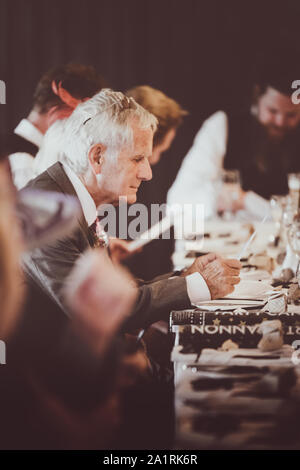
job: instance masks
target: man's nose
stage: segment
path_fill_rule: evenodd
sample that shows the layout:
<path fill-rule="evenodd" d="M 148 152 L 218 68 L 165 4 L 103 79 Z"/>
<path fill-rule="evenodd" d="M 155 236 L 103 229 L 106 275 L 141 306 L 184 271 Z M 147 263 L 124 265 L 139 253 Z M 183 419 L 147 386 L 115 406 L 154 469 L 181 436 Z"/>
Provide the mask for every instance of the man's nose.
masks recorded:
<path fill-rule="evenodd" d="M 152 179 L 152 170 L 148 159 L 146 158 L 145 158 L 142 165 L 140 167 L 138 175 L 138 178 L 142 180 L 143 181 L 148 181 Z"/>

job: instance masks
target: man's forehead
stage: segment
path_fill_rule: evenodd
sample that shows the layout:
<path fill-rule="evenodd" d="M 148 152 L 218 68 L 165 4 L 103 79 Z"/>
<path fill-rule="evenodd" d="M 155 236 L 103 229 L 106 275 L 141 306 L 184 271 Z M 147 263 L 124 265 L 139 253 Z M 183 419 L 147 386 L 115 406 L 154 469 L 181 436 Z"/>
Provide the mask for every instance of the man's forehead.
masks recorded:
<path fill-rule="evenodd" d="M 300 110 L 300 106 L 293 103 L 291 98 L 292 94 L 292 88 L 291 91 L 291 96 L 289 96 L 269 86 L 266 91 L 263 97 L 268 105 L 272 106 L 288 111 L 295 111 L 299 112 Z"/>
<path fill-rule="evenodd" d="M 153 132 L 150 128 L 146 129 L 142 129 L 136 126 L 133 126 L 133 138 L 134 146 L 142 146 L 146 147 L 150 145 L 151 146 L 152 145 L 153 137 Z"/>
<path fill-rule="evenodd" d="M 150 157 L 152 153 L 153 141 L 153 131 L 150 129 L 143 129 L 136 127 L 132 129 L 133 131 L 133 145 L 129 147 L 126 144 L 121 150 L 119 156 L 119 160 L 130 160 L 134 154 L 136 156 L 141 156 Z"/>
<path fill-rule="evenodd" d="M 152 136 L 153 138 L 153 132 L 151 128 L 149 127 L 146 129 L 141 128 L 138 124 L 134 123 L 133 122 L 132 129 L 135 142 L 136 141 L 143 140 L 145 141 L 151 139 Z"/>

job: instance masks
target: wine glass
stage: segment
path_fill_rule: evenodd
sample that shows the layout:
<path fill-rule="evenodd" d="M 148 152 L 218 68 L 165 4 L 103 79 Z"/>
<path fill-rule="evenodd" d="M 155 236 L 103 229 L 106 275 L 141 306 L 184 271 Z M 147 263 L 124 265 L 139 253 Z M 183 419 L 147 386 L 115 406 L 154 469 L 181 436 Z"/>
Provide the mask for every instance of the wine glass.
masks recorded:
<path fill-rule="evenodd" d="M 274 195 L 270 197 L 270 202 L 271 214 L 273 219 L 275 223 L 275 234 L 273 240 L 274 245 L 277 247 L 281 238 L 283 212 L 287 202 L 287 200 L 285 196 L 278 195 Z"/>
<path fill-rule="evenodd" d="M 300 183 L 300 173 L 289 173 L 288 176 L 288 180 L 289 194 L 294 205 L 297 206 L 299 205 L 299 201 Z"/>
<path fill-rule="evenodd" d="M 298 260 L 298 263 L 296 273 L 296 277 L 298 281 L 298 285 L 300 286 L 299 281 L 299 274 L 300 252 L 300 217 L 296 216 L 293 221 L 288 231 L 288 241 L 291 249 L 296 256 Z"/>
<path fill-rule="evenodd" d="M 286 197 L 286 202 L 283 208 L 282 217 L 282 228 L 283 228 L 282 232 L 283 240 L 285 244 L 288 243 L 288 231 L 293 223 L 294 217 L 297 214 L 298 210 L 297 206 L 295 205 L 293 200 L 290 195 Z"/>
<path fill-rule="evenodd" d="M 223 217 L 228 220 L 232 219 L 233 213 L 232 209 L 235 202 L 237 202 L 240 196 L 241 187 L 241 183 L 240 172 L 236 168 L 232 170 L 222 170 L 221 175 L 222 187 L 221 196 L 222 200 L 222 204 L 224 207 L 223 213 Z"/>

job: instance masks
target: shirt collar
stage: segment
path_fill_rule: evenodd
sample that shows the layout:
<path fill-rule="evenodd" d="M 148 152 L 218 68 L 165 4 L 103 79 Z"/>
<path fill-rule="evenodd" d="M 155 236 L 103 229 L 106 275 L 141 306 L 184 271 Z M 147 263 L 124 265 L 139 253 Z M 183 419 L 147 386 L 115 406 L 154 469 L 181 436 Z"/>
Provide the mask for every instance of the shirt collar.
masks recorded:
<path fill-rule="evenodd" d="M 75 190 L 76 193 L 82 207 L 83 213 L 88 226 L 92 225 L 95 221 L 97 217 L 97 210 L 96 205 L 94 201 L 84 185 L 72 169 L 65 164 L 63 164 L 63 168 Z"/>
<path fill-rule="evenodd" d="M 38 147 L 41 147 L 43 139 L 43 134 L 27 119 L 22 119 L 16 128 L 15 127 L 14 133 L 24 138 Z"/>

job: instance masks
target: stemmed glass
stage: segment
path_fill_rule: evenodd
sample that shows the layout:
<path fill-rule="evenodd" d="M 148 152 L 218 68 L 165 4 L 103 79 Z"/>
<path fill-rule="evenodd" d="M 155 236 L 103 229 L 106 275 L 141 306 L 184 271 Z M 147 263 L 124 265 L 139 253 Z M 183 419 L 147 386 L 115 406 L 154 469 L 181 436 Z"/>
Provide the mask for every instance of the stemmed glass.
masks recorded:
<path fill-rule="evenodd" d="M 284 196 L 276 195 L 272 195 L 270 201 L 271 214 L 275 224 L 276 229 L 275 234 L 273 241 L 275 246 L 278 246 L 279 243 L 281 238 L 282 226 L 284 209 L 286 205 L 288 199 Z"/>
<path fill-rule="evenodd" d="M 288 231 L 290 228 L 293 222 L 295 216 L 298 212 L 298 209 L 293 200 L 290 196 L 286 196 L 286 203 L 283 209 L 282 218 L 282 226 L 283 230 L 282 231 L 283 241 L 285 245 L 288 243 Z"/>
<path fill-rule="evenodd" d="M 300 181 L 300 173 L 289 173 L 288 176 L 288 180 L 289 194 L 291 198 L 292 202 L 295 206 L 298 206 L 299 204 Z"/>
<path fill-rule="evenodd" d="M 296 256 L 298 260 L 298 263 L 296 273 L 296 277 L 298 281 L 298 285 L 300 286 L 299 281 L 299 274 L 300 252 L 300 217 L 296 216 L 293 221 L 288 231 L 288 239 L 291 249 Z"/>
<path fill-rule="evenodd" d="M 222 202 L 225 208 L 223 212 L 223 217 L 228 220 L 232 219 L 233 213 L 232 208 L 237 201 L 239 197 L 241 189 L 241 181 L 240 174 L 239 170 L 234 169 L 232 170 L 222 170 L 221 175 L 222 186 L 221 193 Z"/>

